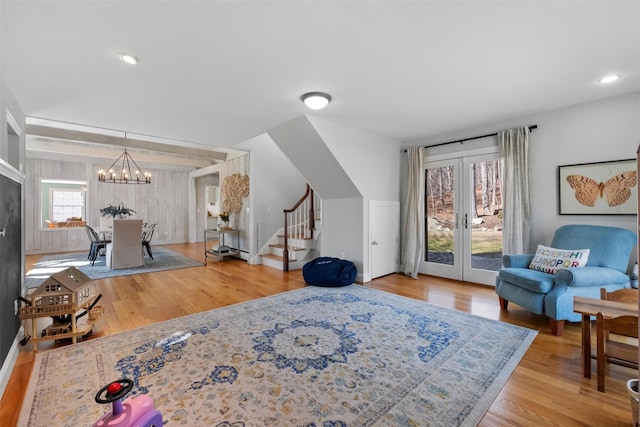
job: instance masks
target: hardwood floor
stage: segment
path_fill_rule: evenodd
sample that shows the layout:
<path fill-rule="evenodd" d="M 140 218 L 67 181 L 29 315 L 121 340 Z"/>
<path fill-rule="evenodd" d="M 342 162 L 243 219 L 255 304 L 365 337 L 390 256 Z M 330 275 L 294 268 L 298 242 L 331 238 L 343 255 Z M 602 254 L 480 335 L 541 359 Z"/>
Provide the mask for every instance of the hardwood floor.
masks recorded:
<path fill-rule="evenodd" d="M 606 378 L 606 393 L 597 392 L 594 360 L 591 381 L 582 377 L 581 354 L 581 332 L 579 323 L 567 323 L 563 337 L 551 336 L 547 319 L 530 313 L 514 304 L 506 311 L 501 311 L 494 288 L 423 275 L 417 280 L 394 274 L 370 282 L 363 285 L 484 317 L 539 330 L 538 335 L 482 420 L 479 426 L 630 426 L 632 422 L 630 402 L 626 389 L 626 380 L 639 376 L 633 369 L 612 365 Z M 248 265 L 244 261 L 227 258 L 221 263 L 210 260 L 206 266 L 163 272 L 96 280 L 97 290 L 103 294 L 104 316 L 95 325 L 91 339 L 112 334 L 164 320 L 217 308 L 306 286 L 300 270 L 286 273 L 259 265 Z M 33 365 L 34 355 L 29 344 L 22 348 L 0 405 L 0 426 L 12 426 L 16 423 Z M 167 245 L 172 250 L 197 259 L 203 259 L 202 244 Z M 28 256 L 26 262 L 27 270 L 40 256 Z M 47 346 L 40 342 L 39 351 L 46 351 Z"/>

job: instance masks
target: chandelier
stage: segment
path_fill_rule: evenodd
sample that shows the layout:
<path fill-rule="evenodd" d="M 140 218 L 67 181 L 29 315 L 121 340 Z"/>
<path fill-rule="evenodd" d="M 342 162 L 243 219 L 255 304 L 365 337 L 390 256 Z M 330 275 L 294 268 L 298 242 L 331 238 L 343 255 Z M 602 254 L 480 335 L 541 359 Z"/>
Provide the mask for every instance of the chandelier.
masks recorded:
<path fill-rule="evenodd" d="M 142 173 L 140 168 L 130 154 L 125 150 L 106 170 L 99 170 L 98 182 L 126 184 L 151 184 L 151 174 L 147 172 Z M 134 165 L 133 173 L 131 164 Z"/>

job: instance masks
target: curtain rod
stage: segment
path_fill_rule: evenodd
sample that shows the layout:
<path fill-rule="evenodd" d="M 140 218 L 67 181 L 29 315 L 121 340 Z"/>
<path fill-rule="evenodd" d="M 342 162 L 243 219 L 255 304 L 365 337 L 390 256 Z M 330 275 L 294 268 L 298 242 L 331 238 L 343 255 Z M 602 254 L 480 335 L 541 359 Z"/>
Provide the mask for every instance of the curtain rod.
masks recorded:
<path fill-rule="evenodd" d="M 423 147 L 426 148 L 431 148 L 439 146 L 452 144 L 457 143 L 464 143 L 464 142 L 487 137 L 493 136 L 497 136 L 499 134 L 496 132 L 494 133 L 466 138 L 458 140 L 445 142 L 427 146 Z M 530 125 L 532 126 L 528 126 L 528 127 L 530 131 L 536 129 L 537 129 L 538 125 Z M 406 148 L 403 152 L 407 152 Z"/>

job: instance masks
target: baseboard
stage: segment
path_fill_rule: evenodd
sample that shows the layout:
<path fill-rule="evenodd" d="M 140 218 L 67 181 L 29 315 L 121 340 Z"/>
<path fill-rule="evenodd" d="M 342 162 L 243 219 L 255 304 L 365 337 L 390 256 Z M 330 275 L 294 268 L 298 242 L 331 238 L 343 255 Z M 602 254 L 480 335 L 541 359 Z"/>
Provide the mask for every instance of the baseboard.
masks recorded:
<path fill-rule="evenodd" d="M 17 359 L 21 338 L 24 334 L 24 330 L 22 326 L 21 326 L 18 331 L 10 350 L 0 370 L 0 398 L 1 400 L 11 375 Z"/>
<path fill-rule="evenodd" d="M 262 264 L 262 258 L 260 254 L 258 254 L 256 255 L 247 259 L 247 263 L 251 265 L 257 265 Z"/>

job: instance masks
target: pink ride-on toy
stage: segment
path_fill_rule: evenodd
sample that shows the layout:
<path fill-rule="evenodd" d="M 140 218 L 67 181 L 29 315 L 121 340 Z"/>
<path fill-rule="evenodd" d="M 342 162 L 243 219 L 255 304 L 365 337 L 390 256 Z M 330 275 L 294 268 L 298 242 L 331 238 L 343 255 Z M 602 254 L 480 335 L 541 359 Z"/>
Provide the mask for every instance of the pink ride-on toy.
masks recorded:
<path fill-rule="evenodd" d="M 103 415 L 94 425 L 94 427 L 161 427 L 163 424 L 162 416 L 159 411 L 155 410 L 153 401 L 148 395 L 138 395 L 122 401 L 120 399 L 130 392 L 133 386 L 133 382 L 128 379 L 122 379 L 111 383 L 99 390 L 95 397 L 95 401 L 100 404 L 112 403 L 112 412 Z"/>

